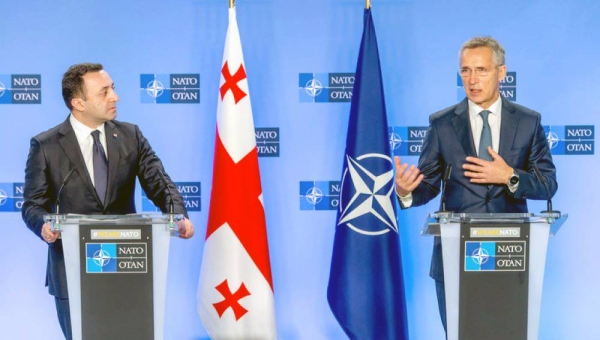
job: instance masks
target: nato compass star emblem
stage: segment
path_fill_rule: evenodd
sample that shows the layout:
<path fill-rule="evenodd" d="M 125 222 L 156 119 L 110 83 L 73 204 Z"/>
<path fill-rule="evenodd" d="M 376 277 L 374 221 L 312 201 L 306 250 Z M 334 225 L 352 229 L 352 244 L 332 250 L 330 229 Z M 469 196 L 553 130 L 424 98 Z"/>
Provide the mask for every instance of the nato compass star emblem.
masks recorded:
<path fill-rule="evenodd" d="M 559 141 L 559 138 L 557 134 L 551 131 L 549 131 L 547 135 L 547 139 L 549 146 L 550 149 L 552 149 L 556 147 Z"/>
<path fill-rule="evenodd" d="M 0 96 L 1 98 L 4 94 L 6 90 L 6 89 L 5 85 L 1 82 L 0 83 Z"/>
<path fill-rule="evenodd" d="M 476 264 L 481 265 L 482 265 L 488 261 L 490 256 L 486 250 L 480 247 L 476 249 L 472 253 L 471 257 Z"/>
<path fill-rule="evenodd" d="M 4 191 L 0 189 L 0 206 L 4 205 L 7 202 L 8 196 Z"/>
<path fill-rule="evenodd" d="M 322 191 L 318 188 L 313 186 L 311 189 L 309 189 L 305 195 L 306 200 L 311 204 L 314 205 L 318 204 L 323 198 L 324 195 L 323 195 Z"/>
<path fill-rule="evenodd" d="M 394 178 L 392 158 L 383 154 L 372 153 L 359 156 L 355 159 L 346 154 L 346 165 L 342 179 L 340 197 L 338 226 L 344 224 L 354 231 L 364 235 L 373 236 L 386 234 L 391 230 L 398 233 L 394 202 L 392 195 L 394 191 Z M 377 169 L 388 169 L 382 173 L 375 173 Z"/>
<path fill-rule="evenodd" d="M 395 134 L 397 133 L 391 132 L 389 138 L 389 142 L 391 150 L 395 150 L 400 147 L 403 141 L 402 140 L 400 136 L 401 135 Z"/>
<path fill-rule="evenodd" d="M 146 90 L 148 95 L 153 98 L 155 99 L 160 96 L 161 96 L 164 90 L 164 85 L 159 81 L 155 79 L 149 83 L 148 84 Z"/>
<path fill-rule="evenodd" d="M 319 95 L 322 91 L 323 87 L 320 81 L 314 78 L 312 79 L 306 83 L 305 90 L 308 95 L 314 98 L 315 97 Z"/>
<path fill-rule="evenodd" d="M 93 259 L 95 263 L 99 266 L 103 267 L 107 265 L 110 261 L 111 259 L 110 254 L 106 251 L 101 249 L 101 250 L 96 251 L 93 255 Z"/>

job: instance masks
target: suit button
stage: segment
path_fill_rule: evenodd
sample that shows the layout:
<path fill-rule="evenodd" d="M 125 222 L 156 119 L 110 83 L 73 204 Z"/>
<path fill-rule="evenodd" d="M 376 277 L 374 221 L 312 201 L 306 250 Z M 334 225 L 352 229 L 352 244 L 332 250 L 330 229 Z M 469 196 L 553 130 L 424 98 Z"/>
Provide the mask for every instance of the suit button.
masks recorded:
<path fill-rule="evenodd" d="M 488 202 L 488 203 L 492 201 L 493 200 L 489 197 L 486 197 L 486 202 Z"/>

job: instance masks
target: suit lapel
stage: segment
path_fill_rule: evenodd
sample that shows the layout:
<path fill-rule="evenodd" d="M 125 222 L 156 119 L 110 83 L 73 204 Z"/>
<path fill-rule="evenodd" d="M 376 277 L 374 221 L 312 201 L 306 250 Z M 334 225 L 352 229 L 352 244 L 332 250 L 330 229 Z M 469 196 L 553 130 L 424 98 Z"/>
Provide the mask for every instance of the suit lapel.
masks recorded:
<path fill-rule="evenodd" d="M 105 123 L 106 143 L 107 141 L 108 158 L 108 175 L 106 205 L 108 205 L 113 199 L 116 175 L 117 166 L 119 162 L 121 157 L 120 152 L 120 134 L 118 129 L 113 122 L 110 121 Z"/>
<path fill-rule="evenodd" d="M 456 116 L 452 119 L 452 123 L 458 139 L 464 151 L 467 156 L 472 156 L 477 157 L 473 140 L 472 135 L 469 116 L 468 109 L 468 103 L 466 99 L 459 103 L 456 108 L 455 111 Z"/>
<path fill-rule="evenodd" d="M 500 135 L 499 152 L 498 152 L 501 157 L 506 158 L 506 156 L 511 149 L 516 135 L 519 118 L 516 112 L 514 105 L 507 100 L 502 97 L 502 106 Z"/>
<path fill-rule="evenodd" d="M 89 173 L 82 156 L 81 149 L 74 131 L 69 121 L 69 117 L 61 126 L 59 130 L 60 135 L 58 141 L 65 154 L 84 182 L 86 187 L 93 195 L 100 204 L 97 194 L 91 180 Z"/>

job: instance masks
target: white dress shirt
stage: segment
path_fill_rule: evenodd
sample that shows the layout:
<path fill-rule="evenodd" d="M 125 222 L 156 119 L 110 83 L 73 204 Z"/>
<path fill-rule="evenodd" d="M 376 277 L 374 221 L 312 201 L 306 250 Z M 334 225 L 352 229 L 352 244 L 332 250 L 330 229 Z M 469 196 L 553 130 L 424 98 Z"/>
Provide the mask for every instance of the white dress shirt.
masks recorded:
<path fill-rule="evenodd" d="M 71 114 L 70 117 L 70 122 L 76 136 L 84 161 L 92 182 L 95 185 L 93 163 L 93 153 L 94 141 L 91 133 L 95 130 L 99 130 L 100 134 L 99 138 L 106 156 L 107 154 L 107 147 L 105 131 L 105 125 L 104 123 L 95 129 L 90 128 L 79 121 Z"/>
<path fill-rule="evenodd" d="M 492 138 L 492 147 L 495 152 L 498 152 L 499 148 L 499 144 L 501 121 L 501 112 L 502 108 L 501 95 L 487 110 L 491 112 L 488 116 L 488 123 L 490 126 Z M 476 153 L 479 156 L 479 147 L 482 129 L 483 129 L 483 119 L 480 114 L 481 111 L 486 110 L 469 100 L 468 101 L 470 122 Z"/>

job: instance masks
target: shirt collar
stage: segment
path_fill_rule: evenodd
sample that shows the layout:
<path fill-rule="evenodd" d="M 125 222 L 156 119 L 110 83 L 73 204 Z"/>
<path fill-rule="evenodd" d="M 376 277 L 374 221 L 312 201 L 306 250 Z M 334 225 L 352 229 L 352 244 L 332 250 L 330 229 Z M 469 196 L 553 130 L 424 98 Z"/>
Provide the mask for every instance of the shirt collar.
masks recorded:
<path fill-rule="evenodd" d="M 78 120 L 71 113 L 70 118 L 70 122 L 76 134 L 77 135 L 85 138 L 86 137 L 90 135 L 94 130 L 99 130 L 102 136 L 103 135 L 105 134 L 105 123 L 102 124 L 95 129 L 93 129 L 85 125 Z"/>
<path fill-rule="evenodd" d="M 490 114 L 500 117 L 502 105 L 502 95 L 499 95 L 499 96 L 495 102 L 487 109 L 492 113 Z M 469 114 L 471 119 L 473 119 L 477 116 L 478 116 L 481 111 L 485 110 L 470 100 L 468 100 Z"/>

